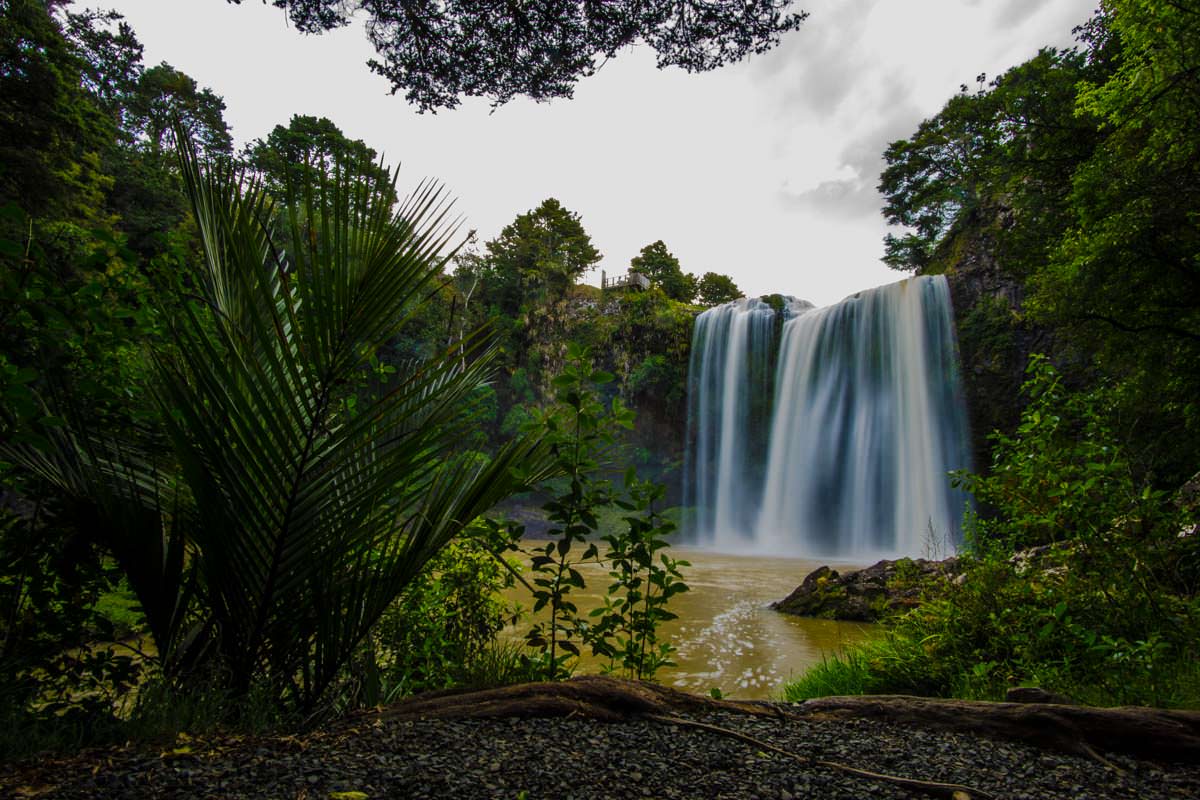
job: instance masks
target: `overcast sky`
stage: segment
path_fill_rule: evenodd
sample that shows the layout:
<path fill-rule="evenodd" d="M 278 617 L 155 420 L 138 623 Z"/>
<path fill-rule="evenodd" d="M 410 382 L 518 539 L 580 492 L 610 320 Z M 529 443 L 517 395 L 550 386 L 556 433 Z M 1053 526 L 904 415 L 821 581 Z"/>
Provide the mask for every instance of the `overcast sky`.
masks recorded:
<path fill-rule="evenodd" d="M 538 104 L 519 99 L 493 112 L 483 99 L 435 114 L 418 114 L 364 65 L 373 54 L 360 24 L 319 36 L 304 36 L 289 28 L 281 11 L 251 0 L 235 7 L 220 0 L 77 0 L 77 6 L 114 8 L 126 16 L 144 45 L 146 65 L 167 61 L 226 99 L 226 116 L 239 147 L 299 114 L 328 117 L 350 137 L 361 139 L 403 168 L 403 186 L 430 175 L 446 183 L 468 228 L 477 230 L 482 241 L 495 237 L 515 216 L 554 196 L 581 217 L 610 274 L 623 273 L 642 246 L 661 238 L 689 272 L 726 272 L 747 295 L 781 292 L 822 304 L 904 277 L 879 263 L 885 230 L 876 189 L 886 143 L 907 136 L 963 85 L 982 72 L 994 75 L 1029 58 L 1043 45 L 1070 46 L 1072 27 L 1088 18 L 1097 0 L 811 0 L 797 4 L 811 18 L 772 52 L 703 76 L 656 69 L 649 48 L 630 49 L 578 86 L 574 99 Z"/>

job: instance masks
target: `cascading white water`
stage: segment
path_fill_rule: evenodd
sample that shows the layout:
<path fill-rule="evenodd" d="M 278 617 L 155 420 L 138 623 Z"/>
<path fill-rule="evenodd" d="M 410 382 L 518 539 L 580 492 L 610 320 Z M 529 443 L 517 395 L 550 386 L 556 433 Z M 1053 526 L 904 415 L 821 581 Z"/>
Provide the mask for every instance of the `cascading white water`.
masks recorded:
<path fill-rule="evenodd" d="M 690 466 L 689 481 L 706 489 L 687 496 L 696 507 L 696 539 L 710 545 L 809 556 L 855 558 L 929 554 L 953 550 L 959 539 L 966 496 L 951 487 L 946 472 L 970 467 L 967 432 L 959 382 L 948 288 L 943 277 L 920 277 L 860 293 L 838 304 L 793 317 L 783 325 L 769 426 L 766 417 L 737 420 L 731 434 L 724 428 L 695 432 L 696 445 L 707 439 L 750 443 L 729 460 L 739 482 L 728 494 L 721 484 L 726 473 L 707 471 L 698 447 Z M 731 349 L 750 345 L 725 336 L 725 352 L 709 343 L 717 330 L 705 317 L 739 312 L 724 307 L 704 313 L 697 321 L 694 343 L 699 343 L 705 327 L 706 351 L 693 351 L 692 369 L 704 373 L 733 364 Z M 717 425 L 717 418 L 700 409 L 730 402 L 728 394 L 715 399 L 691 398 L 692 426 Z M 754 423 L 769 431 L 767 448 L 755 446 Z M 699 381 L 689 386 L 693 392 L 717 389 L 716 384 Z M 716 356 L 723 367 L 715 367 L 705 359 Z"/>
<path fill-rule="evenodd" d="M 686 472 L 696 477 L 687 483 L 687 504 L 697 510 L 692 525 L 697 542 L 725 547 L 749 536 L 761 481 L 754 478 L 761 473 L 760 458 L 749 443 L 762 436 L 767 409 L 761 399 L 770 396 L 775 316 L 774 308 L 760 300 L 744 298 L 703 312 L 695 322 L 689 369 L 689 464 Z"/>

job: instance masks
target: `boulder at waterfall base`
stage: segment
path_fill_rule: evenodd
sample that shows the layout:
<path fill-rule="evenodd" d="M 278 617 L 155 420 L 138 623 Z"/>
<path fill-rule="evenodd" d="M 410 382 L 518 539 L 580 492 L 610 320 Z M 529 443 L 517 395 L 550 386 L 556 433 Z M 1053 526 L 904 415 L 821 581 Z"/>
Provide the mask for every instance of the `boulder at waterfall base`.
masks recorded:
<path fill-rule="evenodd" d="M 825 565 L 810 573 L 788 597 L 771 605 L 773 609 L 794 615 L 850 621 L 875 622 L 888 615 L 902 612 L 919 605 L 923 590 L 930 582 L 954 578 L 961 570 L 958 559 L 953 557 L 943 560 L 911 559 L 883 560 L 863 569 L 842 574 Z"/>

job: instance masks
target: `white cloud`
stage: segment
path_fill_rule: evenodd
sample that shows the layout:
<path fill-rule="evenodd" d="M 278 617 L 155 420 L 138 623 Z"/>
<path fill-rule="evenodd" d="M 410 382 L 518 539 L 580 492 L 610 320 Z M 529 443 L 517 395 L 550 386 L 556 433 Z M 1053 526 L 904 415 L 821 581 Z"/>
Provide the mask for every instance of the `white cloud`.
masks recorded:
<path fill-rule="evenodd" d="M 491 114 L 487 101 L 469 101 L 454 111 L 419 116 L 364 66 L 372 52 L 358 24 L 320 37 L 304 37 L 287 26 L 280 11 L 253 1 L 236 6 L 216 0 L 115 0 L 146 47 L 146 63 L 167 60 L 226 98 L 228 118 L 239 143 L 262 136 L 297 113 L 329 117 L 349 136 L 362 139 L 394 162 L 403 161 L 406 181 L 436 175 L 459 198 L 458 209 L 486 241 L 514 217 L 552 195 L 581 215 L 611 273 L 622 271 L 643 245 L 662 238 L 690 272 L 724 271 L 749 293 L 783 292 L 826 303 L 900 276 L 879 264 L 884 230 L 875 188 L 886 143 L 909 134 L 964 83 L 983 71 L 993 75 L 1032 56 L 1042 44 L 1070 44 L 1070 27 L 1088 18 L 1093 3 L 1083 0 L 1038 3 L 1028 0 L 814 0 L 797 4 L 812 16 L 774 52 L 703 76 L 653 69 L 653 54 L 644 48 L 623 54 L 577 88 L 575 100 L 540 105 L 519 99 Z"/>
<path fill-rule="evenodd" d="M 1010 0 L 1003 4 L 994 17 L 994 23 L 1001 29 L 1009 29 L 1018 27 L 1045 6 L 1044 0 Z"/>

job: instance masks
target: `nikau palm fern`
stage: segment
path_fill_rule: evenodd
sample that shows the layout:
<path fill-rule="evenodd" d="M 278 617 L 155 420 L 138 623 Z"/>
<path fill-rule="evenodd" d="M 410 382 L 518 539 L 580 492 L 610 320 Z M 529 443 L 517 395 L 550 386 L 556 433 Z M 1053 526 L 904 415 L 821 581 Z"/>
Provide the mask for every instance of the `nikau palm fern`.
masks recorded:
<path fill-rule="evenodd" d="M 303 709 L 314 706 L 385 608 L 431 557 L 468 523 L 502 498 L 546 473 L 544 448 L 528 438 L 510 445 L 485 464 L 478 455 L 455 455 L 459 404 L 487 379 L 492 350 L 481 334 L 466 343 L 429 360 L 403 365 L 387 386 L 372 378 L 371 359 L 427 297 L 444 261 L 443 251 L 454 232 L 440 190 L 426 182 L 394 214 L 387 203 L 372 202 L 385 187 L 355 184 L 351 172 L 317 178 L 291 191 L 285 214 L 276 215 L 264 191 L 224 168 L 202 170 L 190 146 L 180 147 L 182 175 L 200 234 L 204 256 L 199 291 L 172 326 L 178 354 L 159 357 L 155 395 L 183 484 L 167 491 L 163 472 L 145 467 L 145 459 L 111 458 L 61 436 L 60 444 L 75 448 L 73 460 L 94 477 L 63 488 L 92 498 L 100 515 L 114 517 L 117 556 L 144 548 L 164 555 L 150 577 L 129 575 L 144 604 L 161 652 L 170 656 L 186 646 L 178 610 L 189 580 L 180 567 L 181 543 L 187 545 L 189 569 L 198 577 L 200 615 L 238 690 L 266 677 Z M 159 525 L 120 526 L 115 508 L 132 505 L 149 510 Z M 161 496 L 192 498 L 187 513 L 164 512 Z M 135 488 L 98 493 L 96 477 Z M 40 457 L 39 472 L 52 475 L 54 458 Z"/>

